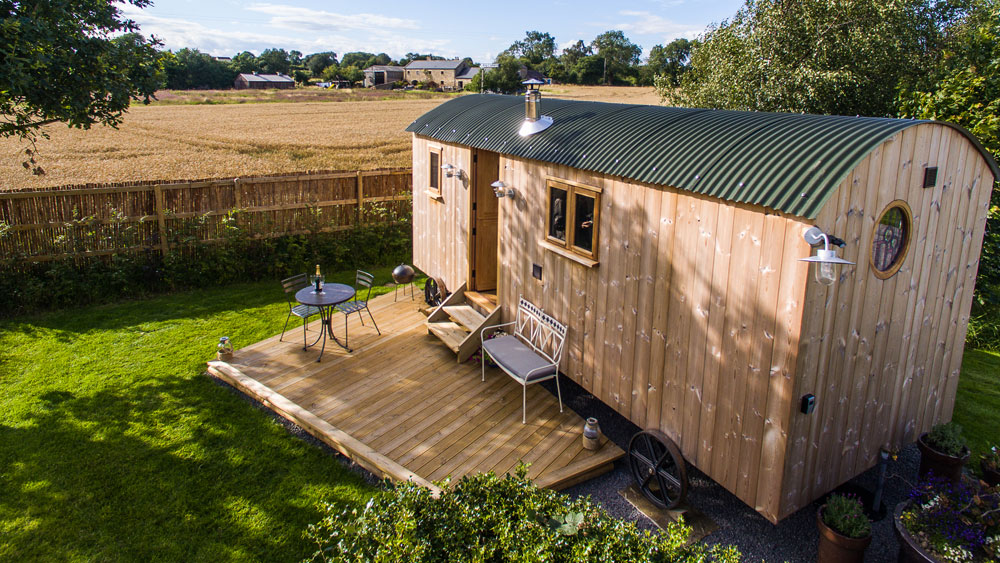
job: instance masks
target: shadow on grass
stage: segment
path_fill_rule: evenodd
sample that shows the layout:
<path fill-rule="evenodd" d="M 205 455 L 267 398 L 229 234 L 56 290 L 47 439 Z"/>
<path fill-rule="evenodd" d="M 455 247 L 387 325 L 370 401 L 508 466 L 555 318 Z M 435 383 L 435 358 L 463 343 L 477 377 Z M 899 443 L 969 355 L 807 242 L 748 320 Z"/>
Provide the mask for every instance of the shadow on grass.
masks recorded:
<path fill-rule="evenodd" d="M 51 391 L 41 394 L 39 407 L 16 426 L 0 426 L 0 560 L 70 559 L 103 560 L 297 560 L 312 552 L 301 535 L 307 525 L 321 519 L 317 499 L 355 503 L 370 489 L 326 453 L 297 440 L 289 440 L 286 430 L 263 414 L 248 415 L 246 404 L 213 384 L 208 378 L 172 378 L 85 394 L 72 391 Z"/>

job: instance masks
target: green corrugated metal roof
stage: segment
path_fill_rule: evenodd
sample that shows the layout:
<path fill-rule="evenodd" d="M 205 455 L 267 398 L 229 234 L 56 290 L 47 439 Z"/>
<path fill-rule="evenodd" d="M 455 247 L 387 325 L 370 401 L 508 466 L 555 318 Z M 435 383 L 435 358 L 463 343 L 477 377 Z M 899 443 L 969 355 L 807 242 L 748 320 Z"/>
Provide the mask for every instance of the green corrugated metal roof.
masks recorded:
<path fill-rule="evenodd" d="M 516 133 L 524 117 L 524 102 L 521 96 L 467 95 L 444 103 L 415 120 L 406 130 L 443 141 L 530 159 L 544 161 L 659 185 L 667 185 L 728 200 L 760 205 L 813 219 L 842 180 L 873 149 L 899 131 L 925 121 L 876 118 L 727 111 L 550 99 L 542 99 L 542 113 L 555 119 L 552 127 L 524 139 Z M 974 137 L 960 127 L 942 122 L 961 131 L 973 141 L 990 164 L 996 177 L 1000 175 L 995 162 Z"/>

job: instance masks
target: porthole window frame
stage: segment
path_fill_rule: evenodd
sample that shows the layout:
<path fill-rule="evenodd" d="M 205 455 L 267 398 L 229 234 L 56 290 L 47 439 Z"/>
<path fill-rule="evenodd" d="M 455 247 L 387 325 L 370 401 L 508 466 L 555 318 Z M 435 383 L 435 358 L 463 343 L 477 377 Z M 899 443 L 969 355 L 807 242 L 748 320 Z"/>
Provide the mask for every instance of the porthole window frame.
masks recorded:
<path fill-rule="evenodd" d="M 897 273 L 906 259 L 914 236 L 912 210 L 904 200 L 898 199 L 891 202 L 878 214 L 877 219 L 872 228 L 872 236 L 868 251 L 870 269 L 875 276 L 882 280 L 889 279 Z M 905 227 L 903 247 L 890 267 L 883 271 L 878 269 L 875 264 L 875 249 L 874 244 L 878 234 L 878 229 L 884 217 L 893 209 L 899 209 L 902 213 Z"/>

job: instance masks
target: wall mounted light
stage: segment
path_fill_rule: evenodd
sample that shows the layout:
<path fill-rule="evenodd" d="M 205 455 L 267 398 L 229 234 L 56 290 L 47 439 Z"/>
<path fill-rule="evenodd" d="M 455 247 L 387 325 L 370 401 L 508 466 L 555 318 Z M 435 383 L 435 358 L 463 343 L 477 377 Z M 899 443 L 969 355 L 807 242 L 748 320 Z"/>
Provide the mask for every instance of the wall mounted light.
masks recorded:
<path fill-rule="evenodd" d="M 446 178 L 453 178 L 456 172 L 456 168 L 452 165 L 448 163 L 446 163 L 441 166 L 442 171 L 444 171 Z"/>
<path fill-rule="evenodd" d="M 825 247 L 817 250 L 816 255 L 800 259 L 800 261 L 812 262 L 816 263 L 815 276 L 818 282 L 827 286 L 832 286 L 837 279 L 836 272 L 837 267 L 841 265 L 852 265 L 856 263 L 839 258 L 835 250 L 830 248 L 830 237 L 817 227 L 811 227 L 804 232 L 803 237 L 809 245 L 816 245 L 823 241 Z"/>
<path fill-rule="evenodd" d="M 513 188 L 507 186 L 503 181 L 497 180 L 491 184 L 492 189 L 493 188 L 495 196 L 498 198 L 508 197 L 512 198 L 515 197 L 515 192 Z"/>

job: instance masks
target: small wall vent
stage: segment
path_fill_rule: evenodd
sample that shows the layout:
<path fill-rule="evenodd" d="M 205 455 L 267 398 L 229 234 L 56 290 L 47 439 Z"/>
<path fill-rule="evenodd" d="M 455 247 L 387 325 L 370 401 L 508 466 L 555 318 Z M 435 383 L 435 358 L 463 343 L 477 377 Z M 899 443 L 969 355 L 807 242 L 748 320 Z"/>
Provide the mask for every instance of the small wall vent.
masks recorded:
<path fill-rule="evenodd" d="M 936 184 L 938 169 L 937 167 L 927 167 L 925 169 L 923 187 L 928 188 L 934 187 Z"/>

